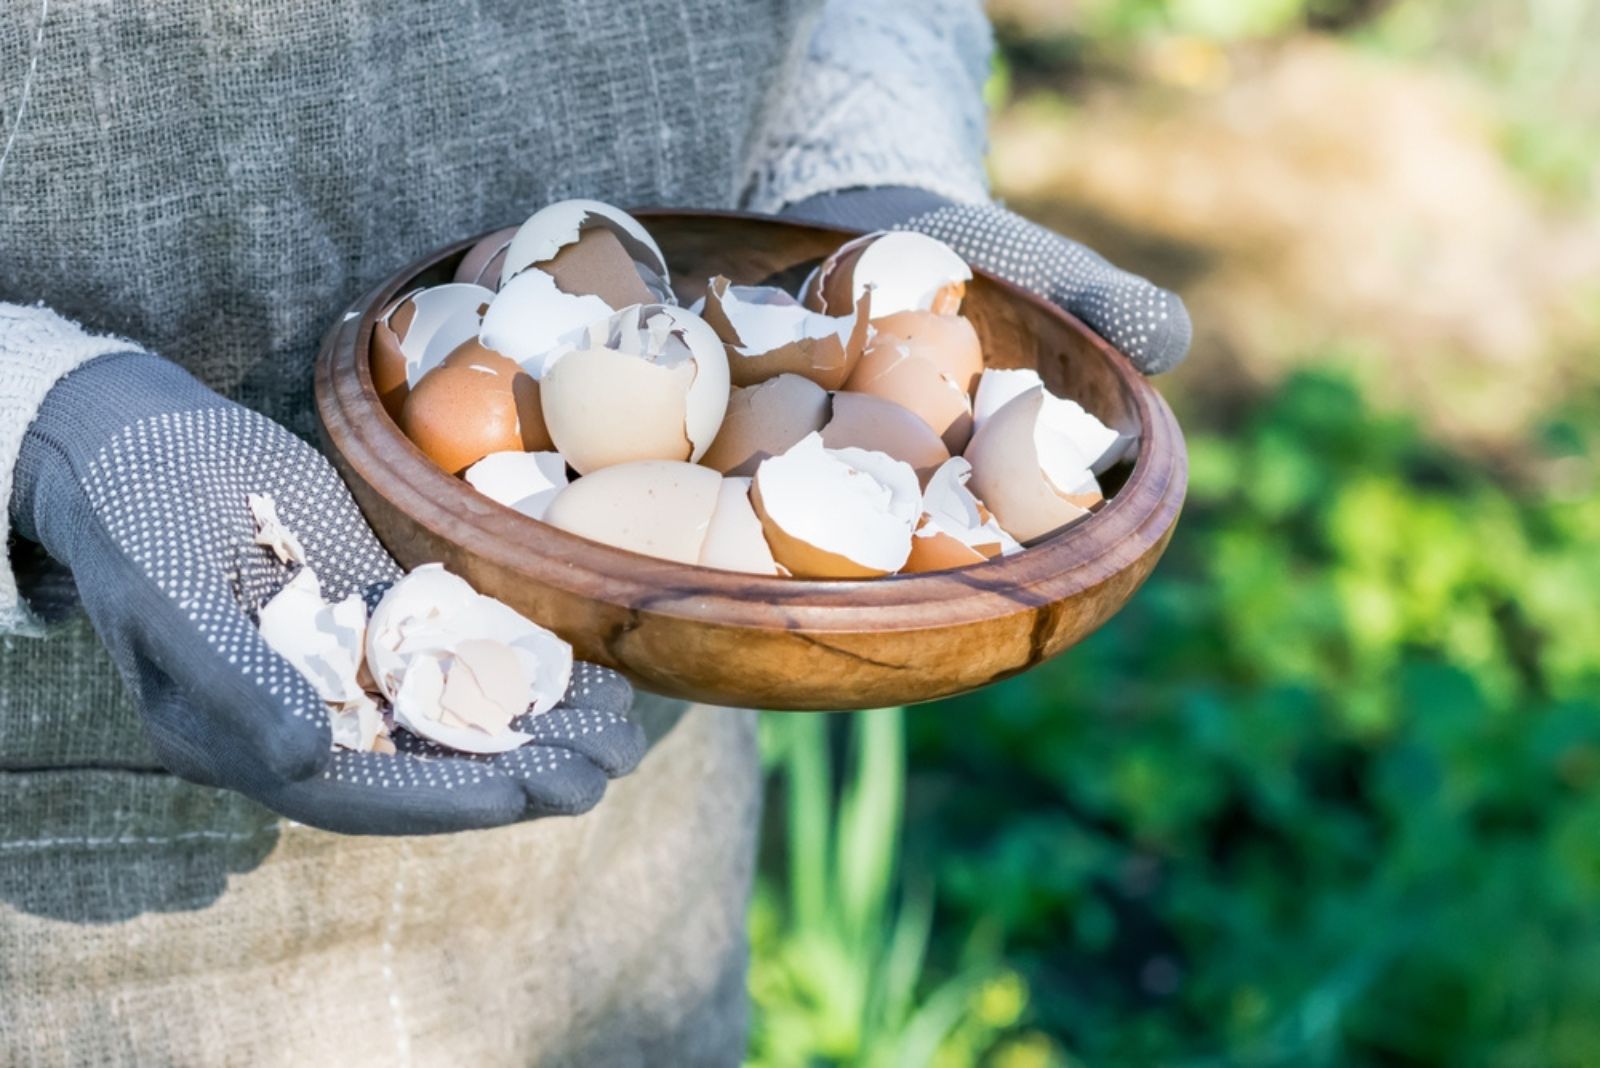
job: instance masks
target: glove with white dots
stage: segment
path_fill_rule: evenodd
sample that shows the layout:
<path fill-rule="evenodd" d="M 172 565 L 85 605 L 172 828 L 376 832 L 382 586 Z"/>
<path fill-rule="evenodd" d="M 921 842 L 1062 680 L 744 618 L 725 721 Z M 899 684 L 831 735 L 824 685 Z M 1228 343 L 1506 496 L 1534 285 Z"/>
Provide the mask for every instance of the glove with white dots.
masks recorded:
<path fill-rule="evenodd" d="M 170 771 L 191 781 L 238 791 L 299 822 L 350 834 L 419 834 L 489 827 L 539 816 L 583 812 L 598 802 L 609 780 L 633 770 L 647 747 L 643 732 L 629 717 L 632 689 L 618 674 L 594 664 L 578 663 L 562 705 L 512 724 L 535 739 L 510 753 L 481 756 L 446 751 L 397 730 L 394 754 L 333 750 L 325 705 L 307 681 L 261 639 L 253 614 L 284 584 L 286 572 L 269 550 L 257 544 L 247 494 L 271 495 L 282 523 L 296 533 L 330 601 L 360 592 L 370 607 L 402 572 L 374 537 L 338 475 L 315 449 L 277 424 L 210 391 L 181 368 L 150 353 L 135 351 L 98 357 L 70 372 L 51 389 L 24 440 L 10 504 L 15 528 L 70 570 L 84 608 L 136 699 L 151 746 Z"/>
<path fill-rule="evenodd" d="M 1191 323 L 1180 297 L 1141 277 L 1116 267 L 1088 247 L 1035 224 L 995 204 L 958 204 L 926 191 L 903 187 L 878 187 L 823 194 L 790 205 L 782 214 L 798 219 L 865 230 L 890 229 L 918 231 L 941 240 L 973 264 L 1037 294 L 1076 316 L 1130 359 L 1140 371 L 1150 376 L 1170 370 L 1183 360 L 1191 342 Z"/>

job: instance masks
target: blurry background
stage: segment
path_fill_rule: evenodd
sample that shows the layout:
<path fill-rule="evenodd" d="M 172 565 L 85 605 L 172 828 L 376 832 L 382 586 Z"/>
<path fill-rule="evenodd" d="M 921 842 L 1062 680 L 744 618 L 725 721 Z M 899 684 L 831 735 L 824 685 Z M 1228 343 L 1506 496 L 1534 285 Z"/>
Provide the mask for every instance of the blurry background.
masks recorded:
<path fill-rule="evenodd" d="M 772 801 L 752 930 L 755 1065 L 1588 1065 L 1600 1063 L 1600 95 L 1600 3 L 1553 0 L 994 0 L 1002 54 L 992 87 L 994 188 L 1013 207 L 1184 293 L 1198 329 L 1189 365 L 1161 383 L 1189 433 L 1193 484 L 1171 551 L 1130 607 L 1099 634 L 1043 669 L 973 696 L 901 714 L 764 717 Z"/>

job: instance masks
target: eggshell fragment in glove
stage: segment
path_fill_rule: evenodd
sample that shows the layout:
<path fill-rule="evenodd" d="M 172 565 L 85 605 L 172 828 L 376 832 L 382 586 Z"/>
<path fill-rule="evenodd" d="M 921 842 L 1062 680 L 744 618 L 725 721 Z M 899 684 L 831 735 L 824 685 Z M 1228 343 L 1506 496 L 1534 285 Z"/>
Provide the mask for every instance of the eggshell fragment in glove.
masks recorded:
<path fill-rule="evenodd" d="M 812 310 L 837 314 L 851 308 L 868 288 L 872 288 L 872 315 L 877 319 L 910 310 L 932 311 L 937 314 L 954 314 L 958 309 L 972 270 L 956 252 L 939 240 L 917 232 L 895 231 L 868 234 L 844 243 L 812 272 L 802 288 L 802 302 Z"/>
<path fill-rule="evenodd" d="M 749 497 L 751 478 L 724 478 L 720 487 L 718 500 L 709 525 L 698 562 L 703 566 L 725 570 L 767 575 L 786 574 L 775 561 Z"/>
<path fill-rule="evenodd" d="M 405 435 L 443 469 L 455 475 L 490 453 L 523 449 L 521 409 L 537 401 L 537 395 L 517 381 L 528 376 L 474 364 L 435 367 L 413 390 L 403 406 L 399 422 Z"/>
<path fill-rule="evenodd" d="M 544 515 L 545 523 L 595 541 L 653 557 L 691 564 L 699 562 L 712 517 L 717 508 L 723 479 L 716 471 L 700 465 L 675 461 L 648 460 L 606 467 L 573 482 L 553 498 Z"/>
<path fill-rule="evenodd" d="M 277 513 L 275 500 L 270 495 L 247 494 L 247 505 L 256 524 L 257 530 L 253 542 L 270 549 L 282 564 L 302 564 L 307 562 L 303 546 L 294 531 L 283 524 Z"/>
<path fill-rule="evenodd" d="M 568 293 L 590 293 L 607 299 L 615 308 L 631 303 L 674 303 L 667 264 L 661 250 L 646 229 L 626 211 L 595 200 L 573 199 L 551 204 L 534 213 L 518 230 L 508 249 L 502 269 L 502 286 L 528 267 L 539 267 L 565 283 L 561 287 Z M 556 265 L 574 246 L 591 244 L 595 246 L 579 256 L 569 255 L 564 265 Z M 629 296 L 640 291 L 635 286 L 642 288 L 644 296 Z M 613 250 L 620 251 L 624 259 L 618 260 Z M 595 288 L 573 288 L 586 284 Z"/>
<path fill-rule="evenodd" d="M 1046 402 L 1048 395 L 1042 385 L 1030 388 L 986 417 L 964 455 L 972 463 L 972 488 L 997 518 L 1002 527 L 1027 546 L 1089 515 L 1089 508 L 1103 499 L 1097 482 L 1088 465 L 1089 459 L 1073 440 L 1073 426 L 1056 423 Z"/>
<path fill-rule="evenodd" d="M 765 286 L 736 286 L 722 275 L 712 279 L 700 312 L 727 347 L 732 383 L 737 386 L 751 386 L 783 373 L 798 374 L 829 390 L 842 388 L 867 344 L 873 296 L 865 292 L 844 314 L 833 316 L 811 311 L 781 289 Z"/>
<path fill-rule="evenodd" d="M 286 585 L 260 609 L 257 625 L 263 641 L 301 674 L 327 705 L 335 746 L 365 751 L 392 751 L 381 713 L 360 682 L 368 613 L 360 594 L 352 593 L 336 604 L 324 600 L 318 578 L 311 567 L 302 565 Z"/>
<path fill-rule="evenodd" d="M 782 374 L 753 386 L 733 388 L 720 432 L 699 462 L 731 476 L 752 476 L 761 461 L 770 456 L 780 454 L 809 433 L 820 431 L 830 417 L 829 393 L 813 381 L 795 374 Z"/>
<path fill-rule="evenodd" d="M 414 733 L 454 749 L 479 753 L 507 752 L 531 740 L 531 736 L 511 728 L 509 723 L 526 713 L 539 714 L 554 707 L 564 695 L 572 674 L 572 648 L 557 636 L 530 621 L 500 601 L 477 594 L 468 583 L 435 564 L 427 564 L 402 577 L 382 596 L 368 624 L 366 648 L 369 668 L 380 691 L 393 705 L 396 722 Z"/>
<path fill-rule="evenodd" d="M 886 335 L 874 339 L 847 384 L 847 390 L 892 401 L 915 413 L 940 437 L 948 453 L 955 454 L 964 449 L 972 433 L 972 414 L 970 396 L 955 380 L 945 374 L 936 363 L 920 355 L 909 345 Z"/>
<path fill-rule="evenodd" d="M 577 346 L 553 353 L 540 385 L 544 417 L 555 446 L 574 469 L 584 476 L 611 465 L 646 460 L 698 460 L 708 450 L 721 427 L 729 398 L 728 364 L 722 345 L 705 322 L 685 309 L 663 305 L 642 305 L 628 308 L 592 326 Z"/>
<path fill-rule="evenodd" d="M 971 322 L 965 316 L 936 314 L 930 311 L 913 310 L 873 318 L 874 338 L 871 347 L 893 340 L 904 344 L 913 355 L 928 360 L 970 396 L 975 391 L 984 368 L 981 343 Z"/>
<path fill-rule="evenodd" d="M 1022 546 L 1000 526 L 993 516 L 965 485 L 972 474 L 969 462 L 961 457 L 953 457 L 936 471 L 923 494 L 922 515 L 914 534 L 910 556 L 903 570 L 908 573 L 934 571 L 969 566 L 1000 555 L 1020 551 Z"/>
<path fill-rule="evenodd" d="M 566 463 L 558 453 L 551 451 L 530 452 L 509 451 L 490 454 L 469 467 L 464 474 L 465 480 L 481 493 L 497 502 L 535 519 L 542 518 L 550 502 L 568 483 Z"/>
<path fill-rule="evenodd" d="M 983 372 L 974 401 L 974 419 L 975 427 L 1012 400 L 1035 388 L 1043 390 L 1041 427 L 1067 443 L 1064 453 L 1076 457 L 1096 475 L 1102 474 L 1120 460 L 1135 439 L 1121 434 L 1104 424 L 1074 401 L 1057 396 L 1046 389 L 1038 373 L 1031 369 L 988 369 Z M 1040 443 L 1047 460 L 1064 452 Z"/>
<path fill-rule="evenodd" d="M 762 462 L 752 482 L 751 499 L 776 561 L 796 576 L 816 578 L 872 578 L 900 570 L 910 554 L 912 531 L 920 513 L 921 493 L 912 467 L 883 453 L 855 448 L 825 449 L 821 435 L 808 435 L 784 454 Z"/>
<path fill-rule="evenodd" d="M 950 458 L 950 453 L 939 436 L 928 423 L 906 407 L 881 397 L 847 391 L 833 394 L 831 417 L 821 431 L 821 441 L 827 448 L 836 449 L 851 447 L 879 451 L 908 464 L 914 469 L 919 480 L 925 482 L 937 468 Z"/>
<path fill-rule="evenodd" d="M 469 249 L 458 265 L 453 278 L 454 282 L 476 284 L 494 290 L 499 289 L 506 254 L 518 228 L 508 227 L 489 234 Z"/>

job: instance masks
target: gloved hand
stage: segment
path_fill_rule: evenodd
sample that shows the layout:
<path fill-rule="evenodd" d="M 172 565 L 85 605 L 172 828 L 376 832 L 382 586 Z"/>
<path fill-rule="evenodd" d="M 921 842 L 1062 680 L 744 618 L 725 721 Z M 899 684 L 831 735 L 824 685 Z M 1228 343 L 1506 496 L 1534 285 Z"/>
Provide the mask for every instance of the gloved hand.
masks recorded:
<path fill-rule="evenodd" d="M 54 385 L 24 440 L 11 505 L 15 527 L 70 569 L 88 616 L 137 700 L 149 738 L 164 765 L 185 779 L 238 791 L 295 820 L 345 833 L 414 834 L 487 827 L 543 815 L 582 812 L 597 803 L 609 779 L 629 772 L 644 755 L 644 734 L 628 717 L 632 688 L 614 671 L 580 662 L 562 706 L 515 724 L 537 740 L 509 753 L 489 757 L 447 753 L 397 730 L 398 755 L 332 750 L 325 706 L 307 682 L 260 639 L 252 613 L 283 584 L 287 573 L 266 548 L 256 544 L 247 493 L 271 494 L 284 524 L 297 533 L 329 599 L 359 591 L 371 605 L 402 572 L 374 538 L 336 472 L 312 447 L 268 419 L 218 396 L 177 366 L 146 352 L 99 356 Z"/>
<path fill-rule="evenodd" d="M 1093 251 L 993 204 L 959 204 L 923 190 L 893 186 L 849 190 L 812 197 L 784 208 L 784 216 L 865 230 L 894 229 L 919 231 L 942 240 L 970 262 L 1042 296 L 1078 317 L 1131 360 L 1138 369 L 1149 376 L 1172 369 L 1186 356 L 1191 339 L 1191 322 L 1180 298 L 1141 277 L 1117 268 Z"/>

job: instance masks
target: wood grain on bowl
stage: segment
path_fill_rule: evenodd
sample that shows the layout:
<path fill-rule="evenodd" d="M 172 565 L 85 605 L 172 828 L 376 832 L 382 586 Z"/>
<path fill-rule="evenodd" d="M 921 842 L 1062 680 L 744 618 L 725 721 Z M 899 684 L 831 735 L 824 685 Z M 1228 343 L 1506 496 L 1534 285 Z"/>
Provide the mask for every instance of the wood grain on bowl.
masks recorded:
<path fill-rule="evenodd" d="M 568 639 L 579 656 L 618 668 L 647 690 L 718 704 L 779 709 L 853 709 L 924 701 L 976 688 L 1021 672 L 1079 641 L 1117 612 L 1148 575 L 1170 539 L 1184 497 L 1187 469 L 1183 437 L 1167 403 L 1125 359 L 1073 317 L 1026 292 L 979 271 L 964 302 L 991 367 L 1037 367 L 1050 390 L 1078 401 L 1109 425 L 1139 436 L 1138 449 L 1104 480 L 1115 496 L 1091 518 L 1021 553 L 962 570 L 857 581 L 806 581 L 730 573 L 648 558 L 568 534 L 496 504 L 436 466 L 403 436 L 380 404 L 370 373 L 369 346 L 376 314 L 396 295 L 419 285 L 447 281 L 476 238 L 446 248 L 399 272 L 357 302 L 325 338 L 316 369 L 317 406 L 326 448 L 380 539 L 404 567 L 436 560 Z M 794 289 L 812 265 L 849 236 L 849 232 L 733 213 L 638 211 L 664 251 L 685 304 L 719 272 L 743 284 L 778 281 Z"/>

